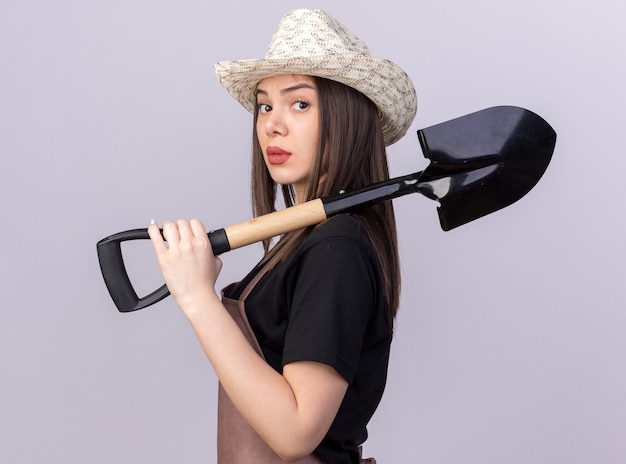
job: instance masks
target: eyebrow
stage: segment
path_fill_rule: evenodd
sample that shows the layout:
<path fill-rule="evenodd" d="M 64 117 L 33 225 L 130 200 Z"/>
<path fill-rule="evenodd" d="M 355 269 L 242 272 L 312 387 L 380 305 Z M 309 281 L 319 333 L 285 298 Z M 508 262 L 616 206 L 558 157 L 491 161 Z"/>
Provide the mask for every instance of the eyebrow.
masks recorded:
<path fill-rule="evenodd" d="M 283 95 L 287 93 L 291 92 L 305 88 L 305 89 L 316 90 L 314 86 L 310 84 L 306 83 L 301 83 L 290 87 L 285 88 L 280 90 L 280 94 Z M 254 95 L 259 95 L 259 94 L 267 96 L 268 94 L 265 90 L 258 88 L 257 89 Z"/>

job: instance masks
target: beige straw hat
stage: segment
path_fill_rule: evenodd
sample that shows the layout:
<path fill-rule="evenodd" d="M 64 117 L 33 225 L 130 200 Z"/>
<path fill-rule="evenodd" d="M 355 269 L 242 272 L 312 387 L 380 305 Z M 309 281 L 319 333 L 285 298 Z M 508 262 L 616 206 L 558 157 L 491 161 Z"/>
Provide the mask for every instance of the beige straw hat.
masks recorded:
<path fill-rule="evenodd" d="M 372 55 L 366 45 L 356 36 L 324 11 L 312 9 L 299 9 L 286 13 L 275 31 L 264 58 L 257 59 L 219 62 L 215 64 L 215 71 L 220 82 L 232 96 L 242 104 L 248 111 L 253 112 L 256 105 L 255 89 L 258 83 L 266 77 L 285 74 L 302 74 L 330 79 L 347 85 L 363 93 L 378 107 L 386 145 L 391 145 L 405 135 L 415 116 L 417 105 L 417 99 L 414 87 L 409 77 L 400 67 L 388 60 Z"/>

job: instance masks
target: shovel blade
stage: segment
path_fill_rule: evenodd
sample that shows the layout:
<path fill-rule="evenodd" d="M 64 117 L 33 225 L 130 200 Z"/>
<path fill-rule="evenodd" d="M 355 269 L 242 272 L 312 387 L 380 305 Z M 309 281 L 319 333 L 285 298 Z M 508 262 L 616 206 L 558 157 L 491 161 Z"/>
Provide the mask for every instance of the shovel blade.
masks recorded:
<path fill-rule="evenodd" d="M 423 153 L 431 162 L 419 179 L 420 193 L 439 202 L 438 213 L 442 229 L 447 231 L 508 206 L 520 199 L 536 185 L 548 166 L 556 143 L 556 133 L 544 119 L 529 110 L 513 106 L 499 106 L 489 108 L 420 130 L 418 134 Z"/>

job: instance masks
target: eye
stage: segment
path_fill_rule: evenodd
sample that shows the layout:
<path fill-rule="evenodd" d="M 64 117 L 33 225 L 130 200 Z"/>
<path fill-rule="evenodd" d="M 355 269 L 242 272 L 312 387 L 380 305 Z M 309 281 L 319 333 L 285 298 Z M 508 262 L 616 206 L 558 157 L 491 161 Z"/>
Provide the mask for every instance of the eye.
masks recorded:
<path fill-rule="evenodd" d="M 293 109 L 300 111 L 307 109 L 310 105 L 310 103 L 305 101 L 299 100 L 300 101 L 296 101 L 292 106 Z"/>
<path fill-rule="evenodd" d="M 266 113 L 272 110 L 272 107 L 268 104 L 260 103 L 259 105 L 258 103 L 259 113 Z"/>

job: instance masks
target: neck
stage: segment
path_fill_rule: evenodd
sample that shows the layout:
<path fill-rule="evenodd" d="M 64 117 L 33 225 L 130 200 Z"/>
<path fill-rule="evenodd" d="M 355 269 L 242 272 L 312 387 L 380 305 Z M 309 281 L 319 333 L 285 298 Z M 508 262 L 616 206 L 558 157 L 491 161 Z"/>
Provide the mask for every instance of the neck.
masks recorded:
<path fill-rule="evenodd" d="M 306 193 L 306 186 L 294 185 L 293 184 L 294 200 L 294 205 L 297 205 L 303 203 Z"/>

